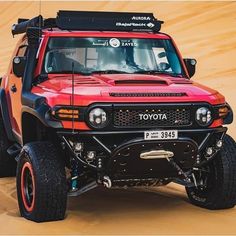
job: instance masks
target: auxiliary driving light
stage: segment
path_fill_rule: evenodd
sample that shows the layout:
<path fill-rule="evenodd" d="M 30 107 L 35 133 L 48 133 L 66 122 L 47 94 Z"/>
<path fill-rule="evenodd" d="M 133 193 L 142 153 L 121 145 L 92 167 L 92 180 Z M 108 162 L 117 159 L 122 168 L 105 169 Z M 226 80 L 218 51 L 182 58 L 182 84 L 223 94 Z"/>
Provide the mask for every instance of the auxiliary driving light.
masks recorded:
<path fill-rule="evenodd" d="M 101 128 L 105 126 L 107 122 L 107 113 L 101 108 L 96 108 L 92 109 L 89 113 L 89 120 L 90 124 L 96 128 Z"/>
<path fill-rule="evenodd" d="M 212 147 L 208 147 L 206 150 L 206 154 L 209 156 L 211 156 L 213 153 L 213 148 Z"/>
<path fill-rule="evenodd" d="M 221 148 L 223 145 L 223 141 L 221 140 L 219 140 L 216 142 L 216 146 L 219 148 Z"/>
<path fill-rule="evenodd" d="M 96 152 L 94 151 L 88 151 L 87 154 L 87 158 L 86 159 L 90 161 L 94 160 L 94 159 L 96 156 Z"/>
<path fill-rule="evenodd" d="M 74 150 L 77 152 L 81 152 L 83 149 L 83 143 L 75 143 L 74 146 Z"/>
<path fill-rule="evenodd" d="M 199 125 L 204 126 L 205 126 L 209 125 L 212 119 L 211 111 L 206 107 L 202 107 L 198 109 L 197 108 L 196 115 L 196 121 L 197 121 Z"/>

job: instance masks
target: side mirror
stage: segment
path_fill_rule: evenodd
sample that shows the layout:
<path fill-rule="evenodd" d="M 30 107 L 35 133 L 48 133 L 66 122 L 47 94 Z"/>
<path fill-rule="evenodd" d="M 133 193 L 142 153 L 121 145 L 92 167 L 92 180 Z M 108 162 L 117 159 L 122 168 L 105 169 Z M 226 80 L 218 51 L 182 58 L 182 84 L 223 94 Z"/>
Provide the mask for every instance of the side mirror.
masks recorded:
<path fill-rule="evenodd" d="M 26 57 L 19 57 L 17 56 L 13 58 L 13 73 L 18 77 L 23 77 L 24 72 L 26 63 Z"/>
<path fill-rule="evenodd" d="M 196 59 L 191 59 L 185 58 L 187 59 L 183 59 L 184 62 L 187 69 L 188 73 L 190 77 L 190 78 L 195 74 L 196 66 L 197 62 Z"/>

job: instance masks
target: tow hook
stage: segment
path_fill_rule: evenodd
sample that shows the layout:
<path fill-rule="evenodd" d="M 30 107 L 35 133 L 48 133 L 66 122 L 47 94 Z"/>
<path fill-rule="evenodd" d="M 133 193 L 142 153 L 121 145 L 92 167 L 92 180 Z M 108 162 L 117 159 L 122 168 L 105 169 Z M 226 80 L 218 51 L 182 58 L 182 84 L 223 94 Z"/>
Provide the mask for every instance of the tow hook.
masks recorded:
<path fill-rule="evenodd" d="M 108 176 L 104 176 L 103 179 L 103 185 L 107 188 L 111 188 L 112 187 L 112 183 L 109 177 Z"/>

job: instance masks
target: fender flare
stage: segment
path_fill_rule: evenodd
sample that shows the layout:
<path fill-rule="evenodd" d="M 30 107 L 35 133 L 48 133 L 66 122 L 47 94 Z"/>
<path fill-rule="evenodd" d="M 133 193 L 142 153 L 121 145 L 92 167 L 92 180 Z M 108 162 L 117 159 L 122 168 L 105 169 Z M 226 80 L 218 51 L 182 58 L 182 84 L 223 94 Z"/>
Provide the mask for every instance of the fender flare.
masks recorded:
<path fill-rule="evenodd" d="M 228 115 L 223 119 L 225 125 L 226 124 L 231 124 L 233 122 L 234 116 L 233 111 L 231 107 L 228 103 L 226 103 L 227 107 L 228 107 L 229 111 Z"/>
<path fill-rule="evenodd" d="M 28 113 L 34 116 L 35 117 L 43 124 L 47 127 L 58 129 L 63 128 L 62 124 L 60 121 L 56 121 L 51 119 L 50 114 L 51 108 L 45 103 L 44 103 L 40 105 L 35 109 L 27 106 L 23 106 L 21 111 L 22 117 L 24 113 Z"/>
<path fill-rule="evenodd" d="M 12 125 L 11 125 L 9 113 L 8 106 L 7 102 L 5 89 L 1 88 L 0 89 L 0 106 L 2 118 L 5 129 L 7 136 L 10 141 L 16 141 L 15 137 L 12 130 Z"/>

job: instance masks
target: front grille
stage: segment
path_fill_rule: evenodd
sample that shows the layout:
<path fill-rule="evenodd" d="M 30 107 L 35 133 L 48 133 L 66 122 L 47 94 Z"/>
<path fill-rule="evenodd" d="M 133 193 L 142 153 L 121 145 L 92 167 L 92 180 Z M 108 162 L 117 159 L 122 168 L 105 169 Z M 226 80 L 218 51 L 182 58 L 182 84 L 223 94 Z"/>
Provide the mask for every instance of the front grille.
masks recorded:
<path fill-rule="evenodd" d="M 128 108 L 115 109 L 114 113 L 113 122 L 114 126 L 118 128 L 132 128 L 155 127 L 179 127 L 188 126 L 192 124 L 190 114 L 190 108 L 166 108 L 161 108 L 156 109 Z"/>

